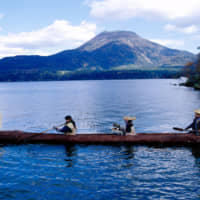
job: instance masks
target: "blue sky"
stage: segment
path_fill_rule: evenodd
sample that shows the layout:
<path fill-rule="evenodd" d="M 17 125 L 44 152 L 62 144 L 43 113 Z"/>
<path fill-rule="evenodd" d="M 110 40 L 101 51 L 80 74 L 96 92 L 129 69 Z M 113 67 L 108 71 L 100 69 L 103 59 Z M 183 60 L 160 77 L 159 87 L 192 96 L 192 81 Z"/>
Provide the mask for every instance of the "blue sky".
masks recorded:
<path fill-rule="evenodd" d="M 188 1 L 184 0 L 96 0 L 75 0 L 71 1 L 67 0 L 5 0 L 0 2 L 0 58 L 8 56 L 21 55 L 30 55 L 34 54 L 41 55 L 48 55 L 56 53 L 63 50 L 72 49 L 78 47 L 98 34 L 103 31 L 113 31 L 120 30 L 133 31 L 142 37 L 166 46 L 172 48 L 190 51 L 194 53 L 198 52 L 197 47 L 200 46 L 200 0 L 192 0 Z"/>

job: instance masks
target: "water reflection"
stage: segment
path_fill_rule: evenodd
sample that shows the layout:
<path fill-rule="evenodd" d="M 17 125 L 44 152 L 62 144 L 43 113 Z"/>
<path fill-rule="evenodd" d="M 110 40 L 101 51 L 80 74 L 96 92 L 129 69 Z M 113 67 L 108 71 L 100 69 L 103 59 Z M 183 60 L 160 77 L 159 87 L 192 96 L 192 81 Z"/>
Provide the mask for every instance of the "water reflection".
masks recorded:
<path fill-rule="evenodd" d="M 200 159 L 200 146 L 195 146 L 197 147 L 192 147 L 191 151 L 192 149 L 192 152 L 193 156 L 198 159 L 199 157 Z"/>
<path fill-rule="evenodd" d="M 132 167 L 134 162 L 134 160 L 135 150 L 133 145 L 126 145 L 121 148 L 123 148 L 121 152 L 120 151 L 121 166 L 121 167 L 128 168 Z"/>
<path fill-rule="evenodd" d="M 128 145 L 124 146 L 124 152 L 123 150 L 124 158 L 124 159 L 129 160 L 129 159 L 133 159 L 134 157 L 134 151 L 135 153 L 134 146 L 132 145 Z"/>
<path fill-rule="evenodd" d="M 192 147 L 191 150 L 192 154 L 195 158 L 195 162 L 198 167 L 200 168 L 200 146 L 195 146 L 197 147 Z"/>
<path fill-rule="evenodd" d="M 67 167 L 73 167 L 76 161 L 77 153 L 77 149 L 75 145 L 69 145 L 65 146 L 66 155 L 66 159 L 65 160 L 67 163 Z"/>
<path fill-rule="evenodd" d="M 0 157 L 3 157 L 5 151 L 3 147 L 6 145 L 0 144 Z"/>

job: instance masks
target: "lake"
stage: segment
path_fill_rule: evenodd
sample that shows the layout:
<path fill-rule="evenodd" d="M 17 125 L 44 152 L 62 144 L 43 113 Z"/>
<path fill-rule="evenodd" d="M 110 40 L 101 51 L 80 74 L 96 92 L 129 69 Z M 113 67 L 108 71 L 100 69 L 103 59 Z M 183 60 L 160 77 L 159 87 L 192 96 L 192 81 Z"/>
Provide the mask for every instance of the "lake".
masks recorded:
<path fill-rule="evenodd" d="M 86 200 L 119 199 L 200 199 L 200 148 L 186 148 L 182 147 L 164 148 L 140 146 L 127 146 L 123 145 L 115 146 L 91 145 L 92 146 L 82 145 L 67 146 L 62 145 L 26 144 L 22 145 L 0 145 L 0 199 L 28 199 L 32 200 L 80 199 Z M 112 123 L 118 123 L 123 125 L 123 116 L 136 116 L 135 128 L 138 133 L 165 132 L 173 132 L 172 127 L 176 126 L 185 128 L 192 120 L 194 115 L 193 110 L 200 108 L 200 92 L 189 88 L 173 85 L 178 81 L 171 79 L 145 79 L 141 80 L 120 80 L 86 81 L 32 82 L 0 83 L 0 112 L 2 116 L 2 130 L 18 130 L 40 132 L 64 122 L 65 115 L 71 115 L 77 123 L 78 133 L 111 133 Z"/>

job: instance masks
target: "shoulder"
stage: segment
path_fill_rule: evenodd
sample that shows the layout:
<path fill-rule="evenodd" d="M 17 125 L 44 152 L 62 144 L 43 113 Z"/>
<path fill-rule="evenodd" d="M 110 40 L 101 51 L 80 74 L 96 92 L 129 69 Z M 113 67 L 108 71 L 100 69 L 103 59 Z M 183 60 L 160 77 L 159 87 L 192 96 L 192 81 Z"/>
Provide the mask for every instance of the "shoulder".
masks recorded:
<path fill-rule="evenodd" d="M 73 129 L 74 127 L 73 123 L 70 122 L 66 125 L 70 128 Z"/>

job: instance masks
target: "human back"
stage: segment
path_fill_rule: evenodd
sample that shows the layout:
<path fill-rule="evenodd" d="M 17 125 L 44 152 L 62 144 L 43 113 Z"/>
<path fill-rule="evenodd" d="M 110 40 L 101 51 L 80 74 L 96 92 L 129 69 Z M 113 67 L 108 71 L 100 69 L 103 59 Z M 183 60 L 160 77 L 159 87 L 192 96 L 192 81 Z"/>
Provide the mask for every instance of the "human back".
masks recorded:
<path fill-rule="evenodd" d="M 71 119 L 70 121 L 66 123 L 66 127 L 67 125 L 69 129 L 70 129 L 72 130 L 67 132 L 64 134 L 71 135 L 76 135 L 76 128 L 77 130 L 75 122 Z"/>

